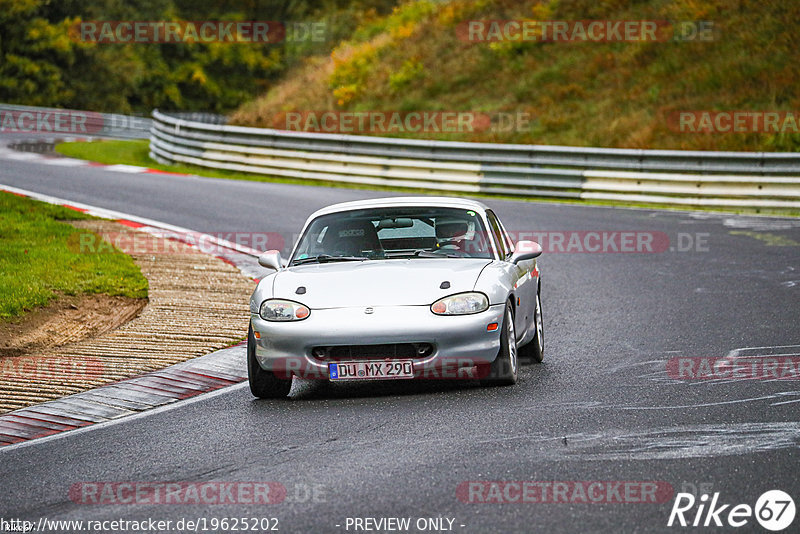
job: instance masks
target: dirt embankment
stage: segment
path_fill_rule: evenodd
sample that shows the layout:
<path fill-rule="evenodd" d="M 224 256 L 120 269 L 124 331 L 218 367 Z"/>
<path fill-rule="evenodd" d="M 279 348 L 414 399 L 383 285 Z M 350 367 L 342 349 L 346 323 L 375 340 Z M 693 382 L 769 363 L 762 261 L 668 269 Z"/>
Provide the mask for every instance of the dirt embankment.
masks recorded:
<path fill-rule="evenodd" d="M 138 315 L 147 304 L 147 300 L 100 294 L 98 295 L 63 295 L 46 306 L 26 314 L 21 320 L 0 323 L 0 358 L 30 355 L 49 349 L 58 347 L 102 334 L 123 325 Z"/>

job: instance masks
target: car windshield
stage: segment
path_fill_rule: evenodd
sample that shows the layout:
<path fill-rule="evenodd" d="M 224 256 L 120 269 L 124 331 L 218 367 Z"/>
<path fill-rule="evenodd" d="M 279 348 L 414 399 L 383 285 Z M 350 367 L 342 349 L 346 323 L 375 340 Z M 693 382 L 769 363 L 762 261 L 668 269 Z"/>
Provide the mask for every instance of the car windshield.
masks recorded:
<path fill-rule="evenodd" d="M 314 219 L 305 231 L 291 261 L 292 266 L 304 263 L 405 258 L 477 258 L 492 259 L 492 253 L 481 218 L 476 211 L 454 208 L 422 207 L 364 209 L 327 214 Z"/>

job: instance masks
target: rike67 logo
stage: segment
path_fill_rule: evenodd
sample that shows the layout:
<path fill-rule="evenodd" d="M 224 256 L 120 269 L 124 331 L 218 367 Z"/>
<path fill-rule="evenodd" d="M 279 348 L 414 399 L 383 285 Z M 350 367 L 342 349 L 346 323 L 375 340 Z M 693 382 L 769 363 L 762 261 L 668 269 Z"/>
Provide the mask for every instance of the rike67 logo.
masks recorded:
<path fill-rule="evenodd" d="M 783 531 L 791 525 L 795 517 L 796 509 L 795 504 L 791 496 L 780 490 L 771 490 L 762 494 L 757 500 L 753 508 L 748 504 L 740 504 L 734 505 L 720 503 L 720 492 L 715 492 L 709 501 L 709 494 L 702 494 L 698 500 L 692 493 L 677 493 L 668 521 L 667 526 L 718 527 L 726 526 L 736 528 L 751 524 L 751 531 L 753 517 L 765 529 L 772 531 Z"/>

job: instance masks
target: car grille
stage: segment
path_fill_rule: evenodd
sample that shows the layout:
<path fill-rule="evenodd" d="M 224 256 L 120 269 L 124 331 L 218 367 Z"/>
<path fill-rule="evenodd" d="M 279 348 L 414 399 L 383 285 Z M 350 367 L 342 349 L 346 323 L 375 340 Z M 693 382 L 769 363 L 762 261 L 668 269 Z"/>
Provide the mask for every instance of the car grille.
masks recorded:
<path fill-rule="evenodd" d="M 433 345 L 429 343 L 398 343 L 393 344 L 353 345 L 317 346 L 312 348 L 312 354 L 316 359 L 325 360 L 370 359 L 406 359 L 425 358 L 433 354 Z"/>

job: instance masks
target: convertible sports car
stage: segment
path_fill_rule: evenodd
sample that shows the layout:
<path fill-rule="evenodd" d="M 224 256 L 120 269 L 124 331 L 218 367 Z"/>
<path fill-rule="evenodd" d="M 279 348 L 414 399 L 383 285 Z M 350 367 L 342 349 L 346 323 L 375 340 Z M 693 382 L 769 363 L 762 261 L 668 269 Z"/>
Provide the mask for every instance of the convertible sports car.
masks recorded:
<path fill-rule="evenodd" d="M 275 271 L 261 280 L 250 299 L 250 323 L 247 346 L 250 389 L 257 398 L 284 398 L 289 392 L 293 376 L 334 381 L 427 378 L 478 378 L 486 385 L 511 385 L 517 382 L 518 354 L 541 362 L 543 354 L 543 326 L 540 296 L 541 284 L 536 258 L 543 252 L 536 242 L 521 241 L 515 245 L 493 211 L 482 203 L 455 198 L 403 197 L 342 203 L 319 210 L 309 217 L 285 267 L 277 250 L 261 254 L 258 263 Z"/>

